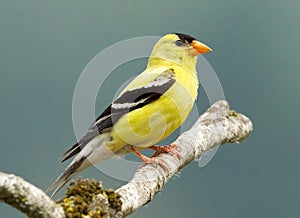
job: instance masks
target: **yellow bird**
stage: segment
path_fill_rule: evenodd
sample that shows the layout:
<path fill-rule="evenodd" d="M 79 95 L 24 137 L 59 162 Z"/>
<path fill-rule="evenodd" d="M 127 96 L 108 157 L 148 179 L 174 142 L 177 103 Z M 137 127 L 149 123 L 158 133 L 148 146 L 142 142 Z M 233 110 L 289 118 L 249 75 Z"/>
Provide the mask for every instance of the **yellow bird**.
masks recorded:
<path fill-rule="evenodd" d="M 163 146 L 154 145 L 167 137 L 181 125 L 186 119 L 192 108 L 197 96 L 198 82 L 196 68 L 196 56 L 211 51 L 211 49 L 191 36 L 179 33 L 174 33 L 163 36 L 155 45 L 149 58 L 147 68 L 132 81 L 111 104 L 104 111 L 94 122 L 83 137 L 63 154 L 63 162 L 76 155 L 74 159 L 64 171 L 48 189 L 47 191 L 57 187 L 52 196 L 54 196 L 63 186 L 67 182 L 78 173 L 92 165 L 112 157 L 114 154 L 121 155 L 131 152 L 135 153 L 145 163 L 156 163 L 166 170 L 165 163 L 156 157 L 160 153 L 171 153 L 179 155 L 174 149 L 177 145 Z M 157 151 L 150 157 L 146 157 L 138 151 L 147 148 Z"/>

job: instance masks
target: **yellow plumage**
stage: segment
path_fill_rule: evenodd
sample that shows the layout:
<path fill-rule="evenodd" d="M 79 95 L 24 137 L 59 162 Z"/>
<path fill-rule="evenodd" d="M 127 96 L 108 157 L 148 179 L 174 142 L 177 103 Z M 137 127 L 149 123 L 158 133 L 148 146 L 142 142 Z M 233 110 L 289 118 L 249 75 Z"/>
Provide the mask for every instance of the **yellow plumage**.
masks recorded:
<path fill-rule="evenodd" d="M 112 130 L 113 141 L 106 143 L 112 150 L 117 151 L 129 144 L 144 147 L 149 147 L 161 141 L 167 137 L 185 121 L 192 108 L 194 102 L 197 96 L 198 80 L 196 80 L 194 76 L 190 75 L 186 70 L 179 66 L 172 66 L 176 76 L 176 82 L 166 93 L 157 100 L 147 105 L 140 109 L 135 110 L 123 116 L 114 126 Z M 143 73 L 153 73 L 147 71 Z M 132 84 L 136 83 L 134 80 Z"/>
<path fill-rule="evenodd" d="M 196 56 L 212 50 L 189 35 L 175 33 L 177 34 L 169 34 L 161 38 L 154 47 L 148 62 L 146 70 L 136 77 L 121 93 L 118 97 L 97 119 L 80 141 L 70 148 L 64 155 L 64 161 L 77 154 L 73 161 L 50 187 L 58 186 L 54 194 L 71 178 L 78 173 L 91 165 L 109 158 L 113 153 L 122 154 L 132 151 L 142 159 L 145 163 L 158 163 L 164 168 L 166 167 L 157 161 L 156 157 L 150 158 L 146 157 L 138 152 L 138 150 L 149 148 L 157 151 L 155 155 L 161 152 L 168 152 L 173 148 L 161 149 L 154 145 L 167 137 L 181 125 L 186 119 L 192 108 L 197 96 L 198 82 L 196 70 Z"/>
<path fill-rule="evenodd" d="M 118 151 L 128 144 L 135 145 L 141 147 L 149 147 L 161 141 L 167 137 L 181 125 L 186 119 L 191 110 L 197 96 L 198 82 L 196 68 L 196 56 L 190 56 L 190 50 L 183 51 L 171 48 L 177 46 L 173 43 L 179 38 L 176 34 L 169 34 L 162 38 L 155 46 L 149 59 L 147 69 L 138 76 L 122 91 L 120 95 L 129 90 L 139 87 L 143 87 L 160 74 L 169 69 L 173 69 L 175 74 L 176 80 L 175 84 L 162 96 L 157 100 L 147 105 L 140 109 L 131 112 L 122 117 L 114 126 L 112 130 L 113 141 L 107 143 L 108 147 L 115 152 Z M 156 113 L 155 121 L 151 121 L 151 117 Z"/>

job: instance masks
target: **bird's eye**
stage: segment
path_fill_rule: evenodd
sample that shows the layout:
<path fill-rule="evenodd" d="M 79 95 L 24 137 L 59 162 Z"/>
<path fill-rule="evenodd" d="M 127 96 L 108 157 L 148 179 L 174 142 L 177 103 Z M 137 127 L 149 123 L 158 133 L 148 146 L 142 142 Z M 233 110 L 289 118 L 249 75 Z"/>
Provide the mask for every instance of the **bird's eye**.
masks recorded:
<path fill-rule="evenodd" d="M 186 46 L 186 45 L 183 41 L 179 40 L 175 41 L 175 43 L 176 45 L 181 47 L 182 46 Z"/>

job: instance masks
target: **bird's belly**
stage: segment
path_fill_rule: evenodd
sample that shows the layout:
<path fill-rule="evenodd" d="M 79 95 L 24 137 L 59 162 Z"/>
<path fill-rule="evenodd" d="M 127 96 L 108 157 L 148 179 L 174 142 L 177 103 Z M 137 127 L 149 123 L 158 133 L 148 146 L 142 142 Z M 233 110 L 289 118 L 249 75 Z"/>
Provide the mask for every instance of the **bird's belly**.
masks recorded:
<path fill-rule="evenodd" d="M 116 152 L 127 145 L 132 145 L 140 147 L 148 147 L 153 145 L 166 138 L 184 122 L 192 108 L 195 99 L 188 94 L 184 89 L 177 88 L 177 93 L 165 93 L 165 95 L 161 96 L 159 101 L 153 102 L 139 109 L 137 109 L 122 117 L 114 126 L 112 133 L 113 140 L 107 145 L 112 150 Z M 178 95 L 183 97 L 179 98 L 178 99 Z"/>

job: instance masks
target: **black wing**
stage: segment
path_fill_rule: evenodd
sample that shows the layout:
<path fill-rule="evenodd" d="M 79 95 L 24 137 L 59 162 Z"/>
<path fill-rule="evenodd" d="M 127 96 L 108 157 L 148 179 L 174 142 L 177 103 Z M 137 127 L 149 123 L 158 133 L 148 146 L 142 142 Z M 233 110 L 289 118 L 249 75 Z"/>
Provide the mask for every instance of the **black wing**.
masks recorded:
<path fill-rule="evenodd" d="M 89 143 L 94 137 L 110 129 L 113 125 L 116 122 L 124 115 L 131 111 L 141 108 L 146 105 L 156 100 L 161 96 L 174 84 L 176 80 L 175 73 L 173 69 L 168 69 L 158 76 L 153 80 L 143 87 L 126 91 L 120 96 L 108 107 L 105 110 L 95 121 L 90 127 L 85 135 L 75 144 L 71 147 L 63 154 L 63 159 L 60 161 L 63 162 L 72 157 L 80 152 L 83 147 Z"/>

